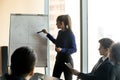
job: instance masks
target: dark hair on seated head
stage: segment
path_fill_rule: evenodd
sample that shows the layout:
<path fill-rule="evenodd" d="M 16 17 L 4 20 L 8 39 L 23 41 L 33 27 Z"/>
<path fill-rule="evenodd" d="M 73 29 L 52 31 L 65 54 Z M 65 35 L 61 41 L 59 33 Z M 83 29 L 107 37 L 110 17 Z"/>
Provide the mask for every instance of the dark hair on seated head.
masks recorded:
<path fill-rule="evenodd" d="M 105 49 L 112 47 L 111 46 L 114 42 L 112 39 L 108 38 L 103 38 L 99 40 L 99 42 L 104 48 Z"/>
<path fill-rule="evenodd" d="M 110 50 L 110 54 L 111 54 L 113 59 L 115 63 L 115 64 L 120 63 L 120 42 L 113 44 Z"/>
<path fill-rule="evenodd" d="M 34 50 L 26 46 L 22 46 L 24 47 L 17 48 L 13 53 L 11 57 L 11 72 L 13 76 L 25 76 L 26 75 L 34 68 L 36 60 L 36 57 L 34 53 Z"/>

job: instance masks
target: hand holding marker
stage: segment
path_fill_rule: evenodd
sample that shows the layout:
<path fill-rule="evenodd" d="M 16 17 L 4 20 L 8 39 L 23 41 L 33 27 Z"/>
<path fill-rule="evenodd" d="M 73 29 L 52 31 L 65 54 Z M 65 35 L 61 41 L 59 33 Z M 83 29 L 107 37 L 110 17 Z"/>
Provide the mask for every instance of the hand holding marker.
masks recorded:
<path fill-rule="evenodd" d="M 41 33 L 43 31 L 38 31 L 37 34 Z"/>
<path fill-rule="evenodd" d="M 47 33 L 46 29 L 42 29 L 42 30 L 37 32 L 37 34 L 38 34 L 42 32 L 46 34 L 47 34 Z"/>

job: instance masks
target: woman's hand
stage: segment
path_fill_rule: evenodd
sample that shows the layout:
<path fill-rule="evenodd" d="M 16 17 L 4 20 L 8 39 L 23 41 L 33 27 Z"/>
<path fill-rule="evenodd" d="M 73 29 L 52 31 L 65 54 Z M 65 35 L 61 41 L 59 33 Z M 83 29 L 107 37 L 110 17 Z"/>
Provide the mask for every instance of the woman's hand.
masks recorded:
<path fill-rule="evenodd" d="M 46 34 L 48 34 L 47 30 L 46 29 L 42 29 L 42 32 Z"/>
<path fill-rule="evenodd" d="M 57 48 L 56 46 L 55 51 L 59 53 L 60 51 L 61 53 L 62 48 L 58 47 Z"/>

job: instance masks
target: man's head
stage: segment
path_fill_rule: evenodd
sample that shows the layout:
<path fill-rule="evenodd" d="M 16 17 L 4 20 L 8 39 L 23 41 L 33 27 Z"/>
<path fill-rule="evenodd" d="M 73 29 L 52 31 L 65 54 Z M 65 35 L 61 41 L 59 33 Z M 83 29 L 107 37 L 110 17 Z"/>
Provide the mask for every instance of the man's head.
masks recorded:
<path fill-rule="evenodd" d="M 114 44 L 113 44 L 110 50 L 110 60 L 114 62 L 115 64 L 119 63 L 120 65 L 120 43 L 116 43 Z"/>
<path fill-rule="evenodd" d="M 111 46 L 114 42 L 114 41 L 109 38 L 103 38 L 99 40 L 100 45 L 99 49 L 100 55 L 108 56 L 109 50 Z"/>
<path fill-rule="evenodd" d="M 13 53 L 11 57 L 11 68 L 10 66 L 11 70 L 11 74 L 14 76 L 21 76 L 25 77 L 29 74 L 31 73 L 32 76 L 32 72 L 33 72 L 36 60 L 36 57 L 34 53 L 34 50 L 28 47 L 19 47 L 21 48 L 17 48 Z"/>

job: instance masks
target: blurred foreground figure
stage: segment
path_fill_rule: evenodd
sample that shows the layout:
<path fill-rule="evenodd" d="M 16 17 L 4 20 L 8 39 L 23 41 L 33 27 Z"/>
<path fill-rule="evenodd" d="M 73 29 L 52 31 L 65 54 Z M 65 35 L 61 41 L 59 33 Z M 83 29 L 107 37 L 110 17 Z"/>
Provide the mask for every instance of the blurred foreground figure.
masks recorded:
<path fill-rule="evenodd" d="M 34 69 L 36 61 L 36 57 L 34 53 L 34 50 L 28 47 L 22 46 L 24 47 L 17 48 L 13 53 L 11 57 L 11 64 L 10 68 L 11 72 L 10 74 L 7 73 L 2 76 L 1 79 L 2 80 L 28 80 L 32 77 L 34 73 Z"/>
<path fill-rule="evenodd" d="M 120 80 L 120 43 L 116 43 L 112 45 L 114 46 L 111 47 L 110 54 L 110 60 L 112 61 L 113 67 L 112 71 L 111 72 L 110 79 L 108 80 Z"/>

